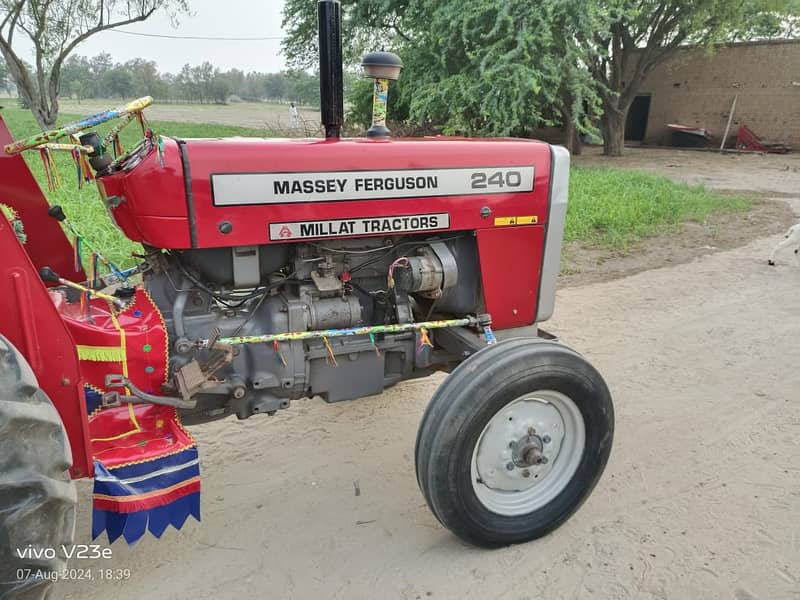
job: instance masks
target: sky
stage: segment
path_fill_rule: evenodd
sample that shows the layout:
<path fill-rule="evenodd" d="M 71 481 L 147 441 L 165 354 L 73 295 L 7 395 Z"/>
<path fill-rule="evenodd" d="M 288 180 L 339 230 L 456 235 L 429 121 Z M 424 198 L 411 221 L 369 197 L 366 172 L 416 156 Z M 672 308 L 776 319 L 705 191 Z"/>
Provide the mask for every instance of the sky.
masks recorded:
<path fill-rule="evenodd" d="M 186 63 L 194 65 L 207 61 L 224 70 L 236 68 L 246 71 L 274 72 L 285 68 L 284 58 L 280 55 L 280 40 L 254 41 L 222 41 L 159 39 L 107 31 L 94 35 L 76 48 L 75 54 L 90 56 L 107 51 L 116 63 L 139 57 L 156 62 L 161 72 L 177 72 Z M 178 27 L 173 27 L 168 16 L 160 11 L 144 22 L 120 28 L 125 31 L 179 36 L 232 37 L 266 37 L 281 36 L 281 16 L 284 0 L 189 0 L 192 15 L 181 15 Z"/>

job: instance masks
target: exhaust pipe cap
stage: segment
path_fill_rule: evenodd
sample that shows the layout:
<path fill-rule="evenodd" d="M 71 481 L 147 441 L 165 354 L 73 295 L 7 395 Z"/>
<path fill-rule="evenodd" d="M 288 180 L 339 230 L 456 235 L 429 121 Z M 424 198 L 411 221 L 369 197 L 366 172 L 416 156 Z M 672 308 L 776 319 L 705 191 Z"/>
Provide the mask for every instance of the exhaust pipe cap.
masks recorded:
<path fill-rule="evenodd" d="M 402 62 L 398 55 L 390 52 L 381 51 L 377 51 L 366 54 L 363 58 L 361 65 L 364 71 L 364 76 L 369 78 L 395 80 L 399 78 L 400 72 L 403 66 Z"/>

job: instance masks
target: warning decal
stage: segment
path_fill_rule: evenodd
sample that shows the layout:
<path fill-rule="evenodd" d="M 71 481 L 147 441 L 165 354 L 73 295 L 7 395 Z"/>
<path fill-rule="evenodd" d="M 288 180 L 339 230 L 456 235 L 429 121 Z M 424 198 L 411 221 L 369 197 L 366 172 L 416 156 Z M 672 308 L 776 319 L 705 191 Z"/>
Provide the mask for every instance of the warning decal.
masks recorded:
<path fill-rule="evenodd" d="M 487 195 L 532 192 L 535 171 L 533 166 L 487 167 L 359 171 L 303 172 L 281 173 L 219 173 L 210 175 L 214 206 L 222 206 L 323 202 L 350 200 L 383 199 L 468 195 Z"/>
<path fill-rule="evenodd" d="M 277 241 L 312 238 L 359 236 L 384 233 L 391 234 L 446 229 L 450 227 L 449 214 L 444 213 L 425 214 L 398 216 L 358 218 L 336 220 L 306 221 L 269 224 L 269 239 Z"/>

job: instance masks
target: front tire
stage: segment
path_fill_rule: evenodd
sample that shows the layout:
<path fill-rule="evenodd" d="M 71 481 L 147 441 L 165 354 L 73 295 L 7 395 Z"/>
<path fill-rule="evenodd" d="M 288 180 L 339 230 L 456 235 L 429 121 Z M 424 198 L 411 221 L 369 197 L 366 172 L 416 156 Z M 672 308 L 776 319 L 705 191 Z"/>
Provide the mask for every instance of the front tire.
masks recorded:
<path fill-rule="evenodd" d="M 428 504 L 437 519 L 459 537 L 472 544 L 493 547 L 525 542 L 541 537 L 564 523 L 589 496 L 607 464 L 613 440 L 614 414 L 610 393 L 602 377 L 583 357 L 559 343 L 535 339 L 515 339 L 488 346 L 458 366 L 435 393 L 423 417 L 417 437 L 416 460 L 418 482 Z"/>
<path fill-rule="evenodd" d="M 24 358 L 4 337 L 0 336 L 0 600 L 30 600 L 46 598 L 52 586 L 51 577 L 66 566 L 62 545 L 69 547 L 73 542 L 75 519 L 76 489 L 67 472 L 73 460 L 60 417 L 48 397 L 38 386 L 34 373 Z"/>

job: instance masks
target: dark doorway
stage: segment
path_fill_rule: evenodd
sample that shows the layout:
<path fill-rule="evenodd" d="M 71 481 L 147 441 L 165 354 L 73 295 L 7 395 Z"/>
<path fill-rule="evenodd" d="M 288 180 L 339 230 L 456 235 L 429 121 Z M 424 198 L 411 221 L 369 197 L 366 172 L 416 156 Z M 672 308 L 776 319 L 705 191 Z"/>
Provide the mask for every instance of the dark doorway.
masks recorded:
<path fill-rule="evenodd" d="M 629 110 L 626 121 L 624 137 L 626 141 L 643 141 L 645 137 L 651 100 L 651 95 L 639 95 L 634 98 Z"/>

